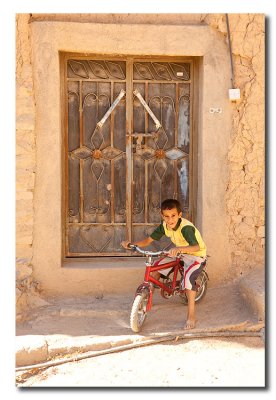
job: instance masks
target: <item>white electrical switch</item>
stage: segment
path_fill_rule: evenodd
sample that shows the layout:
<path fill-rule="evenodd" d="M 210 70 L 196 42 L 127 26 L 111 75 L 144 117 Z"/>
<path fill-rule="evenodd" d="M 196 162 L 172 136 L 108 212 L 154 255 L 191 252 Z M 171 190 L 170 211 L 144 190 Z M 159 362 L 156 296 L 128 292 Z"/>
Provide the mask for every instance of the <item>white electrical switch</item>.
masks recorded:
<path fill-rule="evenodd" d="M 235 101 L 240 99 L 240 89 L 236 89 L 238 88 L 234 89 L 229 89 L 229 98 L 231 101 Z"/>

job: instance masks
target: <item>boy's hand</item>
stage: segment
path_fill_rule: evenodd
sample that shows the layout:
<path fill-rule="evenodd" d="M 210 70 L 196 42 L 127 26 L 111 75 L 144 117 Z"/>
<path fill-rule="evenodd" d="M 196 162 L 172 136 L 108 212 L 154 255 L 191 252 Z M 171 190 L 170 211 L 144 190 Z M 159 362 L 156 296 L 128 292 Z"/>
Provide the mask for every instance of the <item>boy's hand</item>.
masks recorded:
<path fill-rule="evenodd" d="M 180 248 L 176 247 L 174 248 L 173 248 L 169 250 L 169 254 L 171 257 L 175 257 L 181 253 L 181 252 Z"/>
<path fill-rule="evenodd" d="M 121 244 L 121 246 L 125 248 L 126 249 L 128 249 L 128 245 L 131 243 L 128 241 L 122 241 Z"/>

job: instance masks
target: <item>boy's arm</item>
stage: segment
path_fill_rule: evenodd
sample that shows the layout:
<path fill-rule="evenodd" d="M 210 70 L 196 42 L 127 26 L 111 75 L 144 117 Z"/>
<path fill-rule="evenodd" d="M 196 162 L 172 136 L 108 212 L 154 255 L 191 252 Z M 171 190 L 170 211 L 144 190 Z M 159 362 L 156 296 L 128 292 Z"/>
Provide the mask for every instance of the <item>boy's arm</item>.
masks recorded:
<path fill-rule="evenodd" d="M 173 257 L 175 257 L 178 255 L 176 254 L 182 253 L 184 254 L 188 252 L 188 253 L 192 252 L 196 252 L 200 250 L 200 246 L 199 245 L 195 245 L 191 246 L 189 244 L 189 246 L 175 247 L 169 250 L 169 254 Z"/>
<path fill-rule="evenodd" d="M 163 226 L 163 224 L 160 224 L 152 233 L 150 236 L 140 241 L 132 242 L 127 241 L 123 241 L 121 244 L 122 247 L 127 248 L 128 248 L 128 244 L 131 243 L 138 246 L 139 247 L 144 247 L 149 246 L 152 242 L 156 240 L 159 241 L 164 234 L 165 234 Z"/>
<path fill-rule="evenodd" d="M 128 248 L 129 243 L 136 245 L 139 247 L 145 247 L 150 245 L 150 244 L 155 240 L 150 237 L 144 239 L 143 240 L 134 242 L 124 241 L 121 243 L 122 247 L 127 248 Z"/>
<path fill-rule="evenodd" d="M 182 228 L 182 234 L 185 239 L 189 244 L 190 245 L 186 246 L 176 247 L 170 250 L 169 253 L 172 256 L 177 256 L 177 254 L 182 253 L 186 254 L 184 253 L 196 252 L 200 250 L 200 247 L 197 240 L 195 236 L 195 230 L 194 228 L 190 226 L 185 226 L 187 227 Z"/>

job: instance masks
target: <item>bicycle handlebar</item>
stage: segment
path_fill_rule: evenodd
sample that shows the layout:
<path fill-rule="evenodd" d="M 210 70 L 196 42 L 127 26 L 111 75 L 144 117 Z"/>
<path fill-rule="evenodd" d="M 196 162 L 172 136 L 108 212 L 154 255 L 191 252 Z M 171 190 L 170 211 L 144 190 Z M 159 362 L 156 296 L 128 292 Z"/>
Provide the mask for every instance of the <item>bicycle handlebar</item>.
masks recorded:
<path fill-rule="evenodd" d="M 158 256 L 163 255 L 168 256 L 169 253 L 162 250 L 160 251 L 155 252 L 143 250 L 139 247 L 136 245 L 130 243 L 129 245 L 128 243 L 128 248 L 132 250 L 136 251 L 144 255 L 151 256 Z"/>

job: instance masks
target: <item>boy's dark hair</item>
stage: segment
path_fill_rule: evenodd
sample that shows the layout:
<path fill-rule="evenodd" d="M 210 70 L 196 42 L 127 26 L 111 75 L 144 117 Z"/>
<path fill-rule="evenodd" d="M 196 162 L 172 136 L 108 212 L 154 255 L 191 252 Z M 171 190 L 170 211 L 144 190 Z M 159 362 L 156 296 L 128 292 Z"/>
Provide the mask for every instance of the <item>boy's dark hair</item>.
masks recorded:
<path fill-rule="evenodd" d="M 161 212 L 165 210 L 169 210 L 174 208 L 178 209 L 177 210 L 179 214 L 182 210 L 181 211 L 181 206 L 178 200 L 174 199 L 165 199 L 161 204 Z"/>

